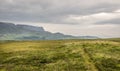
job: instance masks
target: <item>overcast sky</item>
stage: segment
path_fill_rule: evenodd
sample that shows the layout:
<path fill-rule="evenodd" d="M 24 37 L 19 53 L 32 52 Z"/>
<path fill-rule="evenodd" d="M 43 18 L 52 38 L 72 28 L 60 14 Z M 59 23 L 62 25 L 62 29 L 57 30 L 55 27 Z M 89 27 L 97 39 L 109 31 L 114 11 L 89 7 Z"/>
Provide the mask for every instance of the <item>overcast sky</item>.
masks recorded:
<path fill-rule="evenodd" d="M 74 35 L 81 36 L 90 35 L 102 37 L 120 37 L 120 0 L 0 0 L 0 21 L 3 22 L 10 22 L 18 24 L 24 24 L 38 26 L 42 26 L 46 29 L 45 30 L 52 32 L 61 32 L 61 33 Z"/>

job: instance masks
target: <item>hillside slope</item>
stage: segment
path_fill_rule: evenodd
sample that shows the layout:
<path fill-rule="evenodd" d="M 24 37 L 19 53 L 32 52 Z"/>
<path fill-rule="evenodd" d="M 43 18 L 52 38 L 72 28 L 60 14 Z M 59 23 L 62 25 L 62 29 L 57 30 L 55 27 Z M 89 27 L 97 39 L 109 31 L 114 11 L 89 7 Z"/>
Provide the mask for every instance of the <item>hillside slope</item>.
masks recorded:
<path fill-rule="evenodd" d="M 79 38 L 85 39 L 89 39 L 98 38 L 94 36 L 79 36 L 65 35 L 61 33 L 53 33 L 46 31 L 45 31 L 43 27 L 39 27 L 27 25 L 16 25 L 12 23 L 10 23 L 0 22 L 0 40 L 46 40 L 53 39 L 51 40 L 58 39 L 81 39 Z"/>

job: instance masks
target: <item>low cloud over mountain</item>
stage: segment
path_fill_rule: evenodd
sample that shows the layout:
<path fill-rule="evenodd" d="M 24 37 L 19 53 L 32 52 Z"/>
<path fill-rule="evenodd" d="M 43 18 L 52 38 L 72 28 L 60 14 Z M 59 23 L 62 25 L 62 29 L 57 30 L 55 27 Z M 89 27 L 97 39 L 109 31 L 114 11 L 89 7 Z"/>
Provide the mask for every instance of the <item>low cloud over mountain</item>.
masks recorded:
<path fill-rule="evenodd" d="M 43 27 L 38 27 L 26 25 L 17 25 L 10 23 L 8 23 L 0 22 L 0 40 L 48 40 L 63 39 L 91 39 L 96 38 L 98 37 L 90 36 L 77 36 L 79 37 L 70 35 L 65 35 L 61 33 L 53 33 L 46 31 L 45 31 Z"/>
<path fill-rule="evenodd" d="M 60 32 L 75 35 L 88 35 L 90 34 L 102 37 L 119 37 L 120 35 L 119 31 L 120 31 L 119 27 L 120 25 L 119 21 L 116 20 L 120 19 L 120 0 L 0 0 L 0 21 L 17 23 L 30 25 L 34 25 L 41 26 L 41 24 L 48 30 L 52 32 Z M 67 31 L 67 29 L 73 30 L 75 31 Z M 91 27 L 92 25 L 92 29 L 87 27 Z M 56 26 L 60 26 L 56 28 L 55 28 Z M 104 26 L 105 24 L 105 28 Z M 72 29 L 71 27 L 72 25 Z M 63 27 L 64 26 L 66 27 Z"/>

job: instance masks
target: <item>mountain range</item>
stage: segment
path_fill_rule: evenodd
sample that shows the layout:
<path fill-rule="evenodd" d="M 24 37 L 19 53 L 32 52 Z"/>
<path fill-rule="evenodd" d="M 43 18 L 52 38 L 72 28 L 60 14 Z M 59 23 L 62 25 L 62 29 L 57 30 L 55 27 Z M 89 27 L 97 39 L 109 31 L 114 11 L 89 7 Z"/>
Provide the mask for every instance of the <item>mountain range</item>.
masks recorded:
<path fill-rule="evenodd" d="M 79 36 L 65 35 L 61 33 L 57 32 L 59 33 L 52 33 L 48 31 L 44 30 L 44 28 L 43 27 L 39 27 L 27 25 L 19 25 L 18 23 L 18 25 L 11 23 L 4 22 L 0 22 L 0 40 L 50 40 L 65 39 L 95 39 L 99 37 L 93 36 Z"/>

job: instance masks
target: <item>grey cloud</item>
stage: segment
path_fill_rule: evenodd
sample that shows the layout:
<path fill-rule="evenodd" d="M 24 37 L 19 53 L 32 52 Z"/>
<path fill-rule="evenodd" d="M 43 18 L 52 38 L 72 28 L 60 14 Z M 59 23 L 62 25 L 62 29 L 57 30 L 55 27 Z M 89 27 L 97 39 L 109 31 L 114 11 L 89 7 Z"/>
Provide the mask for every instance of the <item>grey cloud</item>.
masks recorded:
<path fill-rule="evenodd" d="M 0 0 L 0 21 L 7 21 L 5 20 L 10 21 L 8 20 L 13 21 L 20 21 L 29 22 L 27 21 L 34 22 L 39 22 L 56 23 L 64 23 L 62 24 L 66 23 L 68 24 L 71 22 L 67 22 L 63 19 L 65 19 L 70 15 L 80 15 L 82 16 L 96 13 L 103 12 L 111 12 L 120 8 L 120 1 L 118 0 L 90 0 L 92 1 L 88 0 Z"/>
<path fill-rule="evenodd" d="M 98 24 L 119 24 L 120 26 L 120 18 L 116 18 L 118 19 L 107 20 L 95 23 Z"/>

